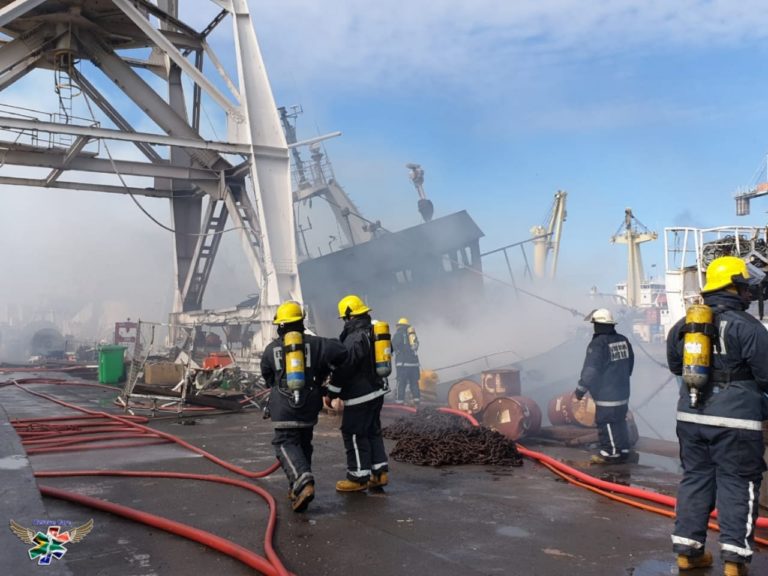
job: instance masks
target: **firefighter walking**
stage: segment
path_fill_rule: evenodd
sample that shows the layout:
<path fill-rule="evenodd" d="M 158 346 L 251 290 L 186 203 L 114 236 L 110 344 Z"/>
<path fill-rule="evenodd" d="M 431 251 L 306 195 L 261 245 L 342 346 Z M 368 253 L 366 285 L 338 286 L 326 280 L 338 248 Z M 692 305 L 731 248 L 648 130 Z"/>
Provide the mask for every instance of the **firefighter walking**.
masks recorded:
<path fill-rule="evenodd" d="M 406 396 L 406 391 L 410 389 L 412 401 L 416 404 L 421 402 L 419 385 L 420 367 L 418 352 L 419 342 L 415 330 L 406 317 L 398 319 L 396 332 L 392 335 L 392 349 L 394 354 L 397 383 L 397 404 L 404 404 Z"/>
<path fill-rule="evenodd" d="M 634 355 L 632 347 L 627 338 L 616 331 L 613 316 L 609 310 L 602 308 L 594 311 L 589 317 L 594 326 L 594 335 L 588 347 L 580 379 L 574 394 L 580 401 L 588 391 L 596 404 L 596 422 L 598 429 L 599 451 L 597 455 L 592 456 L 592 463 L 599 464 L 618 463 L 625 462 L 631 455 L 628 429 L 626 419 L 630 393 L 630 378 L 634 365 Z"/>
<path fill-rule="evenodd" d="M 322 406 L 322 395 L 321 386 L 331 371 L 346 361 L 347 349 L 336 339 L 323 338 L 305 333 L 303 308 L 297 301 L 287 301 L 278 307 L 273 323 L 277 326 L 278 337 L 267 346 L 261 360 L 261 371 L 267 385 L 271 390 L 268 404 L 274 431 L 273 444 L 278 459 L 289 481 L 289 496 L 294 512 L 303 512 L 314 497 L 314 478 L 311 470 L 313 430 Z"/>
<path fill-rule="evenodd" d="M 328 387 L 330 395 L 341 397 L 344 403 L 341 428 L 346 453 L 347 465 L 346 478 L 336 483 L 336 490 L 342 492 L 355 492 L 373 488 L 382 488 L 388 484 L 388 461 L 382 435 L 380 415 L 385 395 L 388 391 L 386 377 L 391 370 L 390 346 L 387 323 L 379 323 L 374 327 L 369 313 L 371 309 L 357 295 L 347 295 L 338 304 L 339 317 L 345 322 L 340 338 L 348 353 L 347 362 L 336 370 Z"/>
<path fill-rule="evenodd" d="M 679 570 L 708 567 L 713 563 L 712 553 L 705 549 L 708 519 L 716 505 L 720 530 L 719 541 L 725 576 L 744 576 L 753 554 L 754 529 L 758 511 L 758 497 L 763 473 L 766 467 L 763 457 L 762 421 L 768 417 L 764 393 L 768 393 L 768 332 L 756 318 L 747 313 L 751 299 L 750 287 L 757 279 L 751 276 L 744 261 L 737 257 L 727 256 L 714 259 L 706 269 L 706 283 L 702 291 L 704 303 L 711 310 L 712 324 L 684 318 L 675 324 L 667 337 L 667 358 L 670 371 L 682 378 L 677 409 L 677 430 L 683 474 L 678 490 L 675 527 L 672 540 Z M 700 362 L 702 352 L 711 365 Z M 695 376 L 707 374 L 704 380 Z"/>

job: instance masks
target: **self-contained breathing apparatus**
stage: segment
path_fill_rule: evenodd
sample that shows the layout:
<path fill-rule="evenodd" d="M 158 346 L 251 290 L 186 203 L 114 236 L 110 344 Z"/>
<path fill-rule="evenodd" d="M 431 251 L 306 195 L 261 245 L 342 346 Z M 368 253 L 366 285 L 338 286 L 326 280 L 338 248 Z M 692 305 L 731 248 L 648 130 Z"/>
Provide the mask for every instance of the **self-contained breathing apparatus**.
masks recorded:
<path fill-rule="evenodd" d="M 388 388 L 388 384 L 387 377 L 392 373 L 392 365 L 391 336 L 388 323 L 383 321 L 377 321 L 373 323 L 372 331 L 373 335 L 373 351 L 375 372 L 376 376 L 384 380 L 384 389 Z"/>
<path fill-rule="evenodd" d="M 688 389 L 690 408 L 697 408 L 700 400 L 710 380 L 713 338 L 717 337 L 717 331 L 713 323 L 713 316 L 712 309 L 704 304 L 693 304 L 686 312 L 686 321 L 683 331 L 683 367 L 682 378 Z"/>
<path fill-rule="evenodd" d="M 292 406 L 297 407 L 301 402 L 301 393 L 305 387 L 307 377 L 305 373 L 306 369 L 310 367 L 311 355 L 308 343 L 304 343 L 302 332 L 296 331 L 284 333 L 282 341 L 282 347 L 277 346 L 273 349 L 275 369 L 281 373 L 278 382 L 278 388 L 280 393 L 289 395 Z"/>
<path fill-rule="evenodd" d="M 417 336 L 415 330 L 411 325 L 407 329 L 407 335 L 408 343 L 414 353 L 418 351 L 419 344 Z"/>
<path fill-rule="evenodd" d="M 683 339 L 683 366 L 682 379 L 688 390 L 690 408 L 694 409 L 698 407 L 714 380 L 720 381 L 712 371 L 712 356 L 715 347 L 720 345 L 720 337 L 714 312 L 711 307 L 705 304 L 693 304 L 686 311 L 685 324 L 681 331 Z M 727 287 L 729 283 L 748 288 L 749 301 L 745 300 L 744 309 L 748 308 L 749 302 L 757 300 L 759 317 L 762 321 L 764 312 L 764 302 L 768 293 L 768 276 L 759 268 L 751 264 L 740 263 L 734 258 L 730 258 L 746 270 L 743 274 L 734 275 L 729 278 L 716 278 L 716 270 L 711 281 L 709 268 L 705 290 L 712 291 Z M 725 374 L 726 380 L 730 380 L 734 377 L 751 377 L 751 375 Z M 712 281 L 712 289 L 706 290 Z"/>

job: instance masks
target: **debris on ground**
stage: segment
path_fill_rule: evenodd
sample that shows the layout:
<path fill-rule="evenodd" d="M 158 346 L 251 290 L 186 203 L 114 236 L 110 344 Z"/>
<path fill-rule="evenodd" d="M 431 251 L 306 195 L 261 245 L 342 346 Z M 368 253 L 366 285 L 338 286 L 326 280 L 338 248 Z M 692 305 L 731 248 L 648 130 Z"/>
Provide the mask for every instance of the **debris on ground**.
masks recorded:
<path fill-rule="evenodd" d="M 390 451 L 390 457 L 397 461 L 420 465 L 438 466 L 464 464 L 484 464 L 514 466 L 522 466 L 522 459 L 515 443 L 498 432 L 482 427 L 473 427 L 466 420 L 425 407 L 411 417 L 401 418 L 383 430 L 384 437 L 396 441 L 394 449 Z"/>

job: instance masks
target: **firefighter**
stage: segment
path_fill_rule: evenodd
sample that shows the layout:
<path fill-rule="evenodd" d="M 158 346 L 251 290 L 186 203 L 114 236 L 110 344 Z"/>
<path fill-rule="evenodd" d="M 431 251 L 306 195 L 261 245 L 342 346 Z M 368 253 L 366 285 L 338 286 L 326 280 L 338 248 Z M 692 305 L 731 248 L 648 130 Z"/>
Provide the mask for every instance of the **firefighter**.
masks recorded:
<path fill-rule="evenodd" d="M 597 464 L 621 463 L 627 461 L 632 456 L 626 419 L 630 392 L 630 378 L 634 365 L 634 355 L 632 347 L 627 338 L 616 331 L 613 316 L 609 310 L 602 308 L 594 311 L 589 317 L 594 326 L 594 334 L 588 347 L 579 382 L 574 394 L 577 399 L 581 401 L 588 391 L 596 404 L 596 422 L 598 429 L 599 453 L 592 456 L 591 462 Z"/>
<path fill-rule="evenodd" d="M 388 387 L 385 379 L 377 375 L 374 358 L 372 326 L 371 309 L 357 295 L 347 295 L 338 302 L 339 317 L 345 322 L 340 338 L 348 353 L 347 362 L 335 371 L 328 387 L 330 397 L 338 396 L 344 401 L 341 428 L 347 459 L 346 478 L 336 483 L 336 490 L 342 492 L 355 492 L 373 488 L 382 488 L 388 484 L 388 462 L 381 430 L 380 414 Z"/>
<path fill-rule="evenodd" d="M 712 566 L 712 555 L 705 547 L 709 516 L 717 503 L 719 514 L 721 555 L 726 576 L 745 575 L 753 553 L 754 531 L 761 480 L 766 467 L 763 457 L 762 421 L 768 417 L 763 393 L 768 392 L 768 332 L 756 318 L 746 312 L 751 300 L 750 286 L 757 280 L 750 275 L 746 263 L 738 257 L 726 256 L 712 260 L 706 271 L 706 283 L 702 291 L 703 302 L 713 310 L 713 343 L 708 383 L 692 402 L 687 384 L 681 382 L 677 413 L 677 431 L 683 475 L 678 489 L 675 526 L 672 540 L 679 570 Z M 683 375 L 684 343 L 686 320 L 681 318 L 669 332 L 667 340 L 667 358 L 670 371 L 677 376 Z"/>
<path fill-rule="evenodd" d="M 278 307 L 273 323 L 277 326 L 278 337 L 267 346 L 261 360 L 261 372 L 267 387 L 271 388 L 268 406 L 274 430 L 273 444 L 278 459 L 289 481 L 289 496 L 294 512 L 304 512 L 314 497 L 314 479 L 311 469 L 313 430 L 323 403 L 321 386 L 331 371 L 346 361 L 347 355 L 345 347 L 336 339 L 323 338 L 306 333 L 304 323 L 305 314 L 300 303 L 293 301 L 286 301 Z"/>
<path fill-rule="evenodd" d="M 405 403 L 406 389 L 410 389 L 412 399 L 415 404 L 420 403 L 420 393 L 419 386 L 420 368 L 419 359 L 417 354 L 419 343 L 415 330 L 410 324 L 407 318 L 403 317 L 398 321 L 396 330 L 392 338 L 392 345 L 395 361 L 397 384 L 397 396 L 396 403 L 401 404 Z"/>

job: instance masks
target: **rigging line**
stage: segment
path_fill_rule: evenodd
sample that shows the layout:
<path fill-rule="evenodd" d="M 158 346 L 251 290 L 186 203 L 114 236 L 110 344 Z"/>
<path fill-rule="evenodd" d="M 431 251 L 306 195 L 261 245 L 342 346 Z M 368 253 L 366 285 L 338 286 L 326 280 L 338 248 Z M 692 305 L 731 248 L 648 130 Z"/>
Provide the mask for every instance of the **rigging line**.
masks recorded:
<path fill-rule="evenodd" d="M 656 435 L 658 439 L 663 440 L 665 439 L 661 433 L 644 417 L 636 407 L 631 407 L 633 411 L 632 414 L 642 420 L 645 425 Z"/>
<path fill-rule="evenodd" d="M 131 192 L 123 176 L 118 169 L 111 153 L 106 139 L 104 139 L 103 144 L 113 170 L 128 194 L 137 207 L 153 222 L 161 228 L 172 233 L 177 233 L 177 230 L 166 225 L 155 218 L 152 214 L 147 211 Z M 208 233 L 182 233 L 187 236 L 203 237 L 212 236 L 238 230 L 249 230 L 255 234 L 258 233 L 251 228 L 243 226 L 239 226 L 220 231 L 216 231 Z M 90 100 L 87 95 L 83 93 L 84 98 L 92 120 L 96 122 L 95 115 L 91 106 Z M 214 201 L 210 198 L 209 201 Z"/>
<path fill-rule="evenodd" d="M 509 353 L 513 354 L 518 357 L 519 360 L 526 360 L 521 355 L 514 350 L 510 349 L 507 350 L 499 351 L 474 358 L 464 361 L 449 365 L 443 366 L 436 368 L 431 369 L 436 372 L 458 367 L 464 365 L 472 363 L 481 360 L 487 360 L 492 357 L 501 355 Z"/>
<path fill-rule="evenodd" d="M 384 232 L 390 233 L 392 232 L 382 226 L 378 225 L 377 222 L 369 220 L 358 213 L 354 212 L 350 210 L 349 215 L 354 216 L 365 222 L 369 224 L 377 225 L 377 230 L 380 230 Z M 343 209 L 344 207 L 324 195 L 319 195 L 319 197 L 327 202 L 327 203 L 340 209 Z"/>
<path fill-rule="evenodd" d="M 456 259 L 449 257 L 449 259 L 460 268 L 463 268 L 481 276 L 497 282 L 508 287 L 512 288 L 517 292 L 522 293 L 528 296 L 542 301 L 558 308 L 568 311 L 574 316 L 587 316 L 584 313 L 579 311 L 574 308 L 570 308 L 548 299 L 518 287 L 514 284 L 505 281 L 487 274 L 470 266 L 462 265 Z"/>
<path fill-rule="evenodd" d="M 668 366 L 664 363 L 659 361 L 652 356 L 643 345 L 640 341 L 632 337 L 631 339 L 633 346 L 637 346 L 649 359 L 661 368 L 668 369 Z"/>

